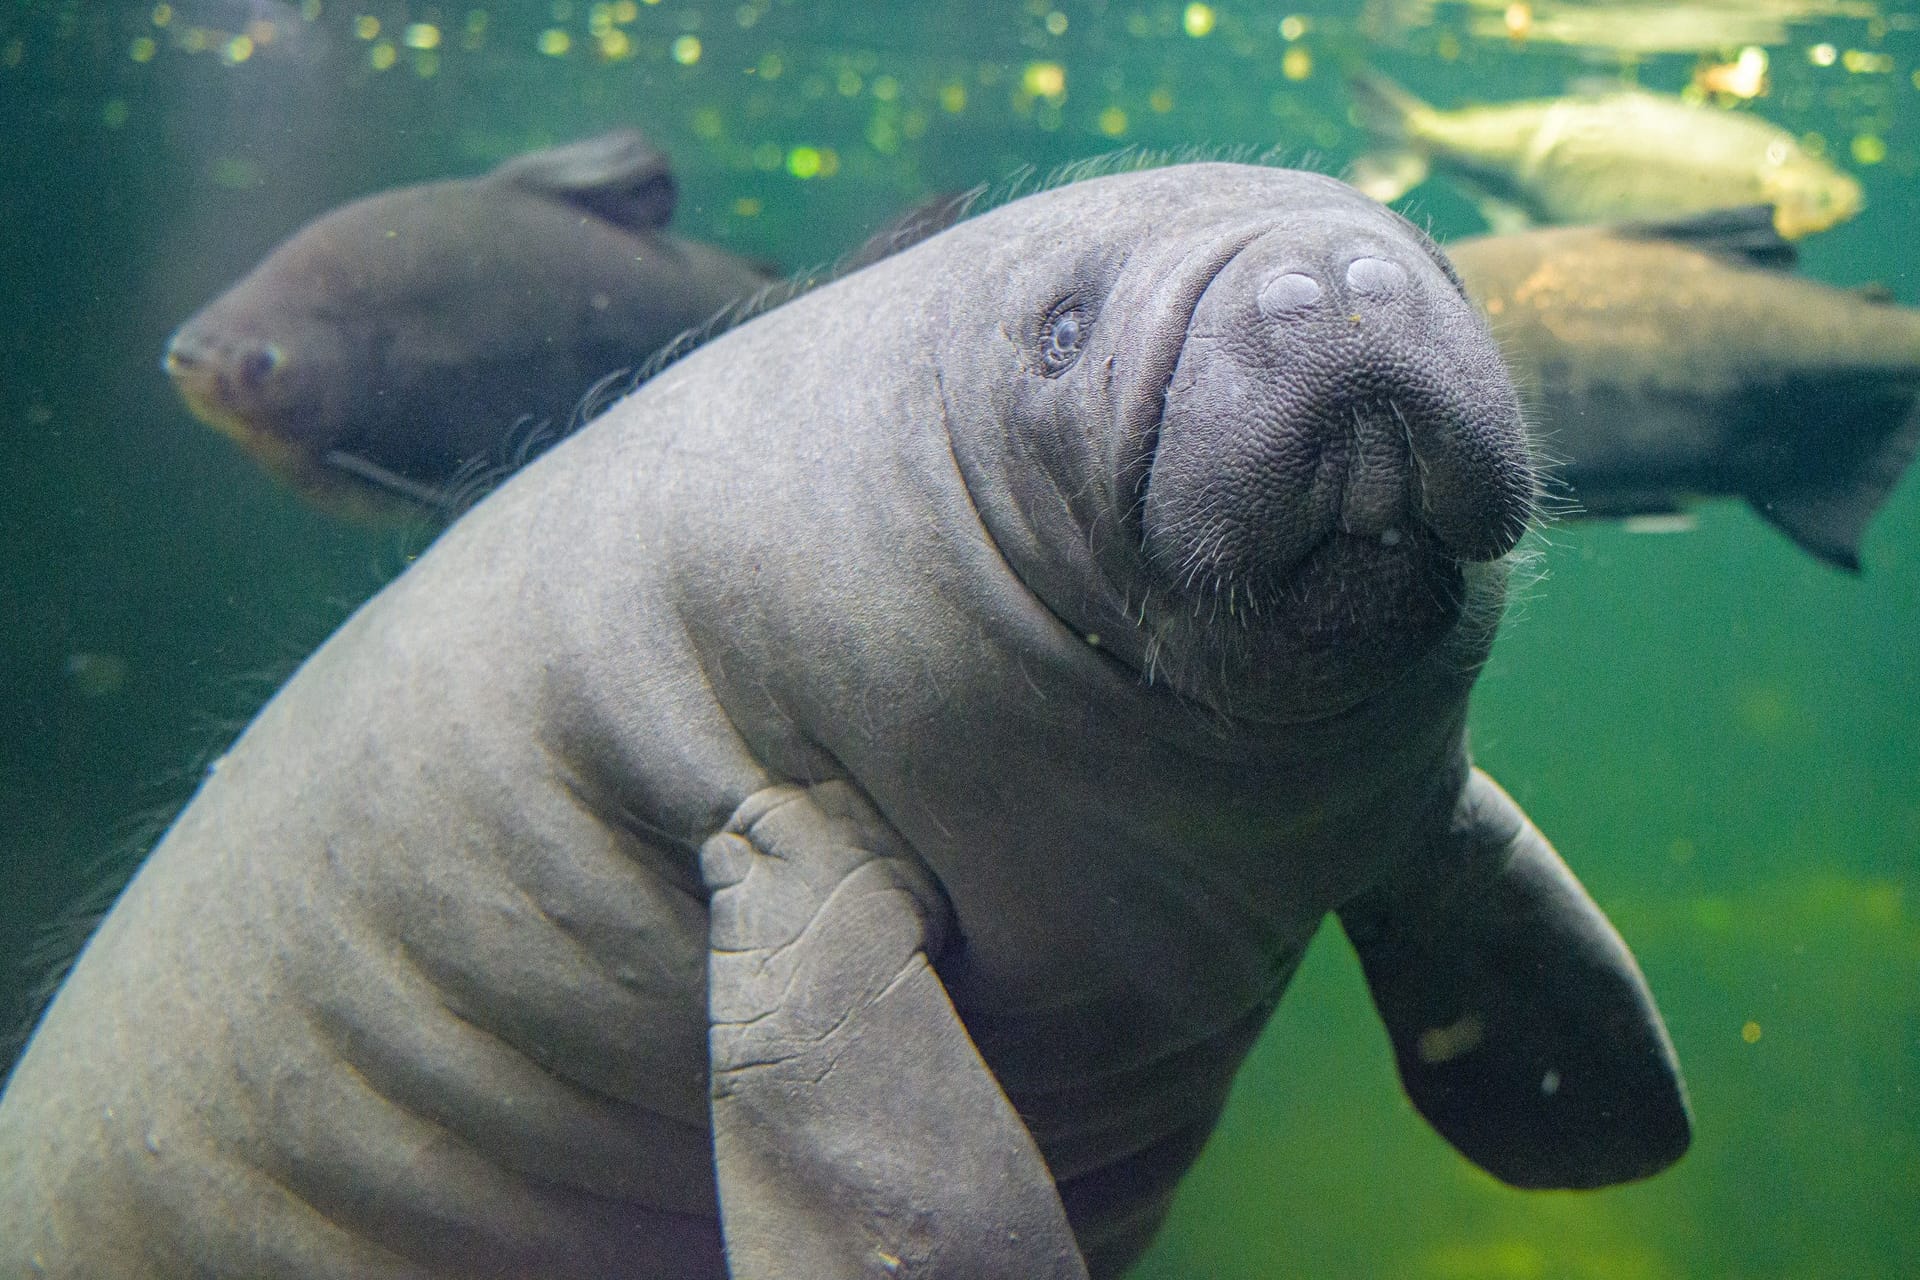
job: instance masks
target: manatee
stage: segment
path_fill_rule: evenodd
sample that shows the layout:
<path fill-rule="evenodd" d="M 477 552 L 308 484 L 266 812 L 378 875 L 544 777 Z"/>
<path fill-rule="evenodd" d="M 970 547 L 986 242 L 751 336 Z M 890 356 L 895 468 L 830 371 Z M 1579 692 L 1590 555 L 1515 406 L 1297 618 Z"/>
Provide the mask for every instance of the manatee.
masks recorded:
<path fill-rule="evenodd" d="M 1691 1124 L 1670 1041 L 1628 950 L 1540 832 L 1468 755 L 1464 718 L 1537 487 L 1520 408 L 1494 344 L 1438 249 L 1405 220 L 1329 178 L 1256 166 L 1201 164 L 1094 177 L 1005 204 L 747 323 L 677 362 L 482 500 L 308 659 L 219 762 L 89 943 L 0 1099 L 0 1255 L 13 1270 L 65 1277 L 1114 1277 L 1146 1247 L 1309 941 L 1331 912 L 1355 945 L 1413 1104 L 1468 1159 L 1518 1187 L 1591 1187 L 1650 1175 L 1682 1154 Z"/>
<path fill-rule="evenodd" d="M 1796 252 L 1775 230 L 1766 207 L 1747 207 L 1669 222 L 1547 230 L 1458 241 L 1447 249 L 1470 291 L 1490 314 L 1505 357 L 1526 394 L 1548 451 L 1563 459 L 1556 480 L 1584 515 L 1619 518 L 1678 512 L 1694 497 L 1738 496 L 1805 550 L 1830 564 L 1857 573 L 1863 530 L 1899 483 L 1920 444 L 1920 310 L 1896 305 L 1880 292 L 1838 289 L 1792 273 Z"/>
<path fill-rule="evenodd" d="M 399 188 L 357 200 L 310 222 L 172 335 L 162 363 L 191 409 L 296 490 L 338 512 L 376 513 L 405 501 L 441 507 L 466 464 L 506 462 L 513 432 L 565 432 L 588 389 L 608 374 L 637 369 L 659 348 L 755 294 L 774 278 L 771 268 L 666 232 L 677 198 L 667 158 L 636 130 L 622 129 L 580 142 L 514 157 L 483 177 Z"/>

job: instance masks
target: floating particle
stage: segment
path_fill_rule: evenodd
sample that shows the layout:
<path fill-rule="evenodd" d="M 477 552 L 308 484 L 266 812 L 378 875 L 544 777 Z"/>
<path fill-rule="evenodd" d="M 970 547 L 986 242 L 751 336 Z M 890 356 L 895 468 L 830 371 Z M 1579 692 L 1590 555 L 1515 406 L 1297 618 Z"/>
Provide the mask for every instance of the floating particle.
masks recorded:
<path fill-rule="evenodd" d="M 1044 25 L 1049 34 L 1057 37 L 1062 35 L 1067 31 L 1069 23 L 1067 15 L 1057 9 L 1048 13 L 1044 20 Z"/>
<path fill-rule="evenodd" d="M 951 114 L 958 114 L 964 111 L 968 99 L 965 85 L 955 80 L 942 86 L 939 95 L 940 104 L 944 110 Z"/>
<path fill-rule="evenodd" d="M 1512 3 L 1507 6 L 1503 15 L 1504 28 L 1511 39 L 1523 42 L 1532 32 L 1534 17 L 1531 5 L 1524 3 Z"/>
<path fill-rule="evenodd" d="M 724 124 L 720 112 L 712 107 L 704 107 L 696 111 L 692 119 L 692 128 L 696 136 L 708 141 L 716 140 L 723 134 Z"/>
<path fill-rule="evenodd" d="M 1823 42 L 1810 47 L 1807 52 L 1808 59 L 1814 66 L 1827 67 L 1834 65 L 1838 57 L 1838 49 L 1832 44 Z"/>
<path fill-rule="evenodd" d="M 129 116 L 129 107 L 124 99 L 113 98 L 103 104 L 101 115 L 102 124 L 109 129 L 118 129 L 125 124 Z"/>
<path fill-rule="evenodd" d="M 608 61 L 623 59 L 632 55 L 633 49 L 631 40 L 626 33 L 617 29 L 608 30 L 598 38 L 598 45 L 601 56 Z"/>
<path fill-rule="evenodd" d="M 757 146 L 752 153 L 752 163 L 756 169 L 767 172 L 774 172 L 782 167 L 784 160 L 784 153 L 777 143 L 765 142 Z"/>
<path fill-rule="evenodd" d="M 1854 74 L 1888 74 L 1894 69 L 1894 61 L 1891 55 L 1849 48 L 1842 56 L 1841 61 L 1847 71 Z"/>
<path fill-rule="evenodd" d="M 1194 38 L 1204 38 L 1213 31 L 1217 22 L 1216 11 L 1208 4 L 1194 2 L 1187 5 L 1183 12 L 1182 23 L 1186 34 Z"/>
<path fill-rule="evenodd" d="M 746 218 L 758 216 L 763 210 L 764 205 L 760 197 L 744 196 L 735 200 L 732 206 L 732 211 L 735 216 Z"/>
<path fill-rule="evenodd" d="M 1174 98 L 1172 92 L 1169 88 L 1162 86 L 1154 89 L 1149 96 L 1149 106 L 1156 114 L 1166 114 L 1172 111 L 1174 106 Z"/>
<path fill-rule="evenodd" d="M 554 57 L 564 56 L 570 49 L 571 39 L 568 33 L 558 28 L 550 28 L 543 31 L 537 39 L 537 48 L 543 54 Z"/>
<path fill-rule="evenodd" d="M 613 19 L 619 24 L 629 24 L 635 21 L 638 15 L 638 7 L 634 0 L 617 0 L 612 6 Z"/>
<path fill-rule="evenodd" d="M 138 63 L 150 62 L 157 52 L 157 42 L 149 36 L 141 36 L 135 38 L 131 43 L 129 50 L 130 59 Z"/>
<path fill-rule="evenodd" d="M 157 27 L 166 27 L 173 19 L 173 9 L 171 4 L 161 3 L 155 5 L 151 12 L 151 22 Z"/>
<path fill-rule="evenodd" d="M 398 50 L 392 41 L 380 40 L 373 45 L 369 52 L 369 62 L 373 69 L 383 71 L 392 67 L 398 58 Z"/>
<path fill-rule="evenodd" d="M 761 57 L 755 68 L 755 73 L 763 80 L 773 80 L 779 78 L 784 70 L 784 61 L 778 53 L 769 51 Z"/>
<path fill-rule="evenodd" d="M 1099 115 L 1097 123 L 1101 132 L 1110 137 L 1121 137 L 1126 131 L 1129 123 L 1127 113 L 1118 106 L 1108 106 Z"/>
<path fill-rule="evenodd" d="M 1850 151 L 1854 161 L 1863 166 L 1869 166 L 1878 164 L 1885 160 L 1887 152 L 1885 141 L 1876 135 L 1863 133 L 1854 137 L 1850 145 Z"/>
<path fill-rule="evenodd" d="M 310 23 L 318 20 L 321 15 L 323 8 L 322 0 L 303 0 L 299 10 L 303 20 Z"/>
<path fill-rule="evenodd" d="M 436 50 L 417 51 L 412 65 L 416 75 L 422 78 L 430 78 L 438 73 L 440 62 L 440 55 Z"/>
<path fill-rule="evenodd" d="M 355 36 L 364 41 L 371 41 L 377 37 L 381 29 L 380 19 L 372 15 L 363 15 L 356 16 L 353 26 Z"/>
<path fill-rule="evenodd" d="M 1308 21 L 1303 15 L 1288 15 L 1279 23 L 1279 33 L 1283 39 L 1289 42 L 1297 40 L 1303 36 L 1308 29 Z"/>
<path fill-rule="evenodd" d="M 899 81 L 891 75 L 881 75 L 872 82 L 872 94 L 878 100 L 884 102 L 894 101 L 899 96 L 900 86 Z"/>
<path fill-rule="evenodd" d="M 237 65 L 248 60 L 254 52 L 254 41 L 246 35 L 238 35 L 227 41 L 221 51 L 221 58 L 229 65 Z"/>
<path fill-rule="evenodd" d="M 836 89 L 841 96 L 850 98 L 858 96 L 864 88 L 864 82 L 859 73 L 850 68 L 843 68 L 836 77 Z"/>
<path fill-rule="evenodd" d="M 1022 89 L 1028 96 L 1055 99 L 1064 97 L 1066 86 L 1066 75 L 1064 67 L 1056 62 L 1035 62 L 1027 65 L 1022 74 Z"/>
<path fill-rule="evenodd" d="M 440 29 L 434 24 L 423 22 L 415 22 L 406 27 L 403 37 L 403 43 L 409 48 L 417 50 L 431 50 L 439 47 L 442 37 Z"/>
<path fill-rule="evenodd" d="M 1304 45 L 1295 45 L 1288 48 L 1283 57 L 1281 68 L 1283 76 L 1288 80 L 1297 81 L 1305 80 L 1312 74 L 1313 64 L 1311 54 Z"/>
<path fill-rule="evenodd" d="M 1755 1021 L 1749 1020 L 1742 1025 L 1741 1032 L 1741 1037 L 1746 1044 L 1753 1044 L 1759 1041 L 1763 1034 L 1761 1026 Z"/>
<path fill-rule="evenodd" d="M 681 35 L 671 43 L 670 55 L 675 62 L 684 66 L 694 65 L 700 60 L 702 53 L 702 42 L 694 35 Z"/>

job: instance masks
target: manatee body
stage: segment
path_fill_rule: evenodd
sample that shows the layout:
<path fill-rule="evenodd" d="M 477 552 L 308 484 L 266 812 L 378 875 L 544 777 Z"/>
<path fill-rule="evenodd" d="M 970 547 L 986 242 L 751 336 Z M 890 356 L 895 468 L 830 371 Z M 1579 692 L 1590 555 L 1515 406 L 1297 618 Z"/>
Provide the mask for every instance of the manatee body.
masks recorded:
<path fill-rule="evenodd" d="M 583 396 L 605 375 L 634 370 L 679 334 L 704 325 L 769 283 L 765 267 L 667 232 L 676 188 L 665 157 L 631 129 L 576 143 L 516 157 L 484 177 L 405 187 L 358 200 L 310 222 L 172 336 L 163 363 L 194 413 L 238 442 L 280 479 L 336 510 L 380 509 L 383 496 L 440 505 L 465 464 L 502 462 L 512 432 L 568 430 Z"/>
<path fill-rule="evenodd" d="M 1113 1277 L 1146 1246 L 1307 944 L 1330 911 L 1355 941 L 1414 1103 L 1468 1157 L 1519 1186 L 1585 1187 L 1651 1174 L 1687 1145 L 1688 1115 L 1666 1035 L 1627 950 L 1539 833 L 1466 755 L 1463 720 L 1535 486 L 1516 398 L 1491 340 L 1436 249 L 1403 220 L 1328 178 L 1217 163 L 1096 178 L 1010 203 L 738 328 L 667 370 L 487 498 L 309 659 L 220 762 L 90 943 L 0 1100 L 0 1258 L 42 1277 Z"/>
<path fill-rule="evenodd" d="M 1802 547 L 1831 564 L 1857 572 L 1864 528 L 1900 481 L 1920 442 L 1920 310 L 1794 275 L 1794 251 L 1772 228 L 1767 210 L 1756 206 L 1662 224 L 1545 230 L 1456 242 L 1447 249 L 1470 292 L 1490 314 L 1503 352 L 1531 405 L 1547 451 L 1563 461 L 1559 477 L 1583 514 L 1613 517 L 1675 512 L 1693 497 L 1739 496 Z"/>

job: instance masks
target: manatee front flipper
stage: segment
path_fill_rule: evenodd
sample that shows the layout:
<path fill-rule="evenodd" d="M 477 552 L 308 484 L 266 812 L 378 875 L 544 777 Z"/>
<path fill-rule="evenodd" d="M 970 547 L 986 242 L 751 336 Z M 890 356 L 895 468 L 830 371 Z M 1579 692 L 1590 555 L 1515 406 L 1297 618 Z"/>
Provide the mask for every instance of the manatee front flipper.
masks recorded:
<path fill-rule="evenodd" d="M 1032 1139 L 975 1049 L 927 959 L 949 927 L 943 896 L 916 862 L 890 855 L 888 830 L 851 786 L 831 782 L 811 789 L 778 786 L 753 796 L 702 850 L 702 872 L 712 893 L 710 979 L 712 1109 L 723 1228 L 733 1280 L 850 1280 L 854 1277 L 1085 1280 L 1086 1274 L 1052 1179 Z"/>
<path fill-rule="evenodd" d="M 1415 1106 L 1444 1137 L 1475 1163 L 1508 1183 L 1529 1188 L 1595 1187 L 1647 1176 L 1675 1161 L 1690 1143 L 1690 1118 L 1671 1044 L 1638 968 L 1616 932 L 1524 813 L 1489 777 L 1474 769 L 1445 834 L 1403 876 L 1346 906 L 1340 913 L 1391 1039 L 1403 1083 Z"/>

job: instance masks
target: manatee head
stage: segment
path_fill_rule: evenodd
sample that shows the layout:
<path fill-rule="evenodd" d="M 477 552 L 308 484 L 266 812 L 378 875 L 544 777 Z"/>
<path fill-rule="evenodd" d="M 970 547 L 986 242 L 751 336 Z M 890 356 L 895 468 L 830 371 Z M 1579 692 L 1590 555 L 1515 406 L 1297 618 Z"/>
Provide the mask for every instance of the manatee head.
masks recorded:
<path fill-rule="evenodd" d="M 1014 316 L 1002 329 L 1012 349 L 998 439 L 969 427 L 955 444 L 977 505 L 1016 570 L 1055 613 L 1146 674 L 1230 716 L 1302 721 L 1342 712 L 1393 685 L 1431 658 L 1468 673 L 1484 656 L 1502 590 L 1497 564 L 1522 536 L 1533 510 L 1537 481 L 1516 395 L 1490 336 L 1437 247 L 1404 219 L 1337 182 L 1314 174 L 1209 163 L 1112 176 L 1060 189 L 982 217 L 1029 224 L 994 228 L 980 256 L 1008 258 Z M 1009 501 L 989 493 L 997 453 Z M 996 263 L 976 259 L 976 270 L 989 279 Z"/>

